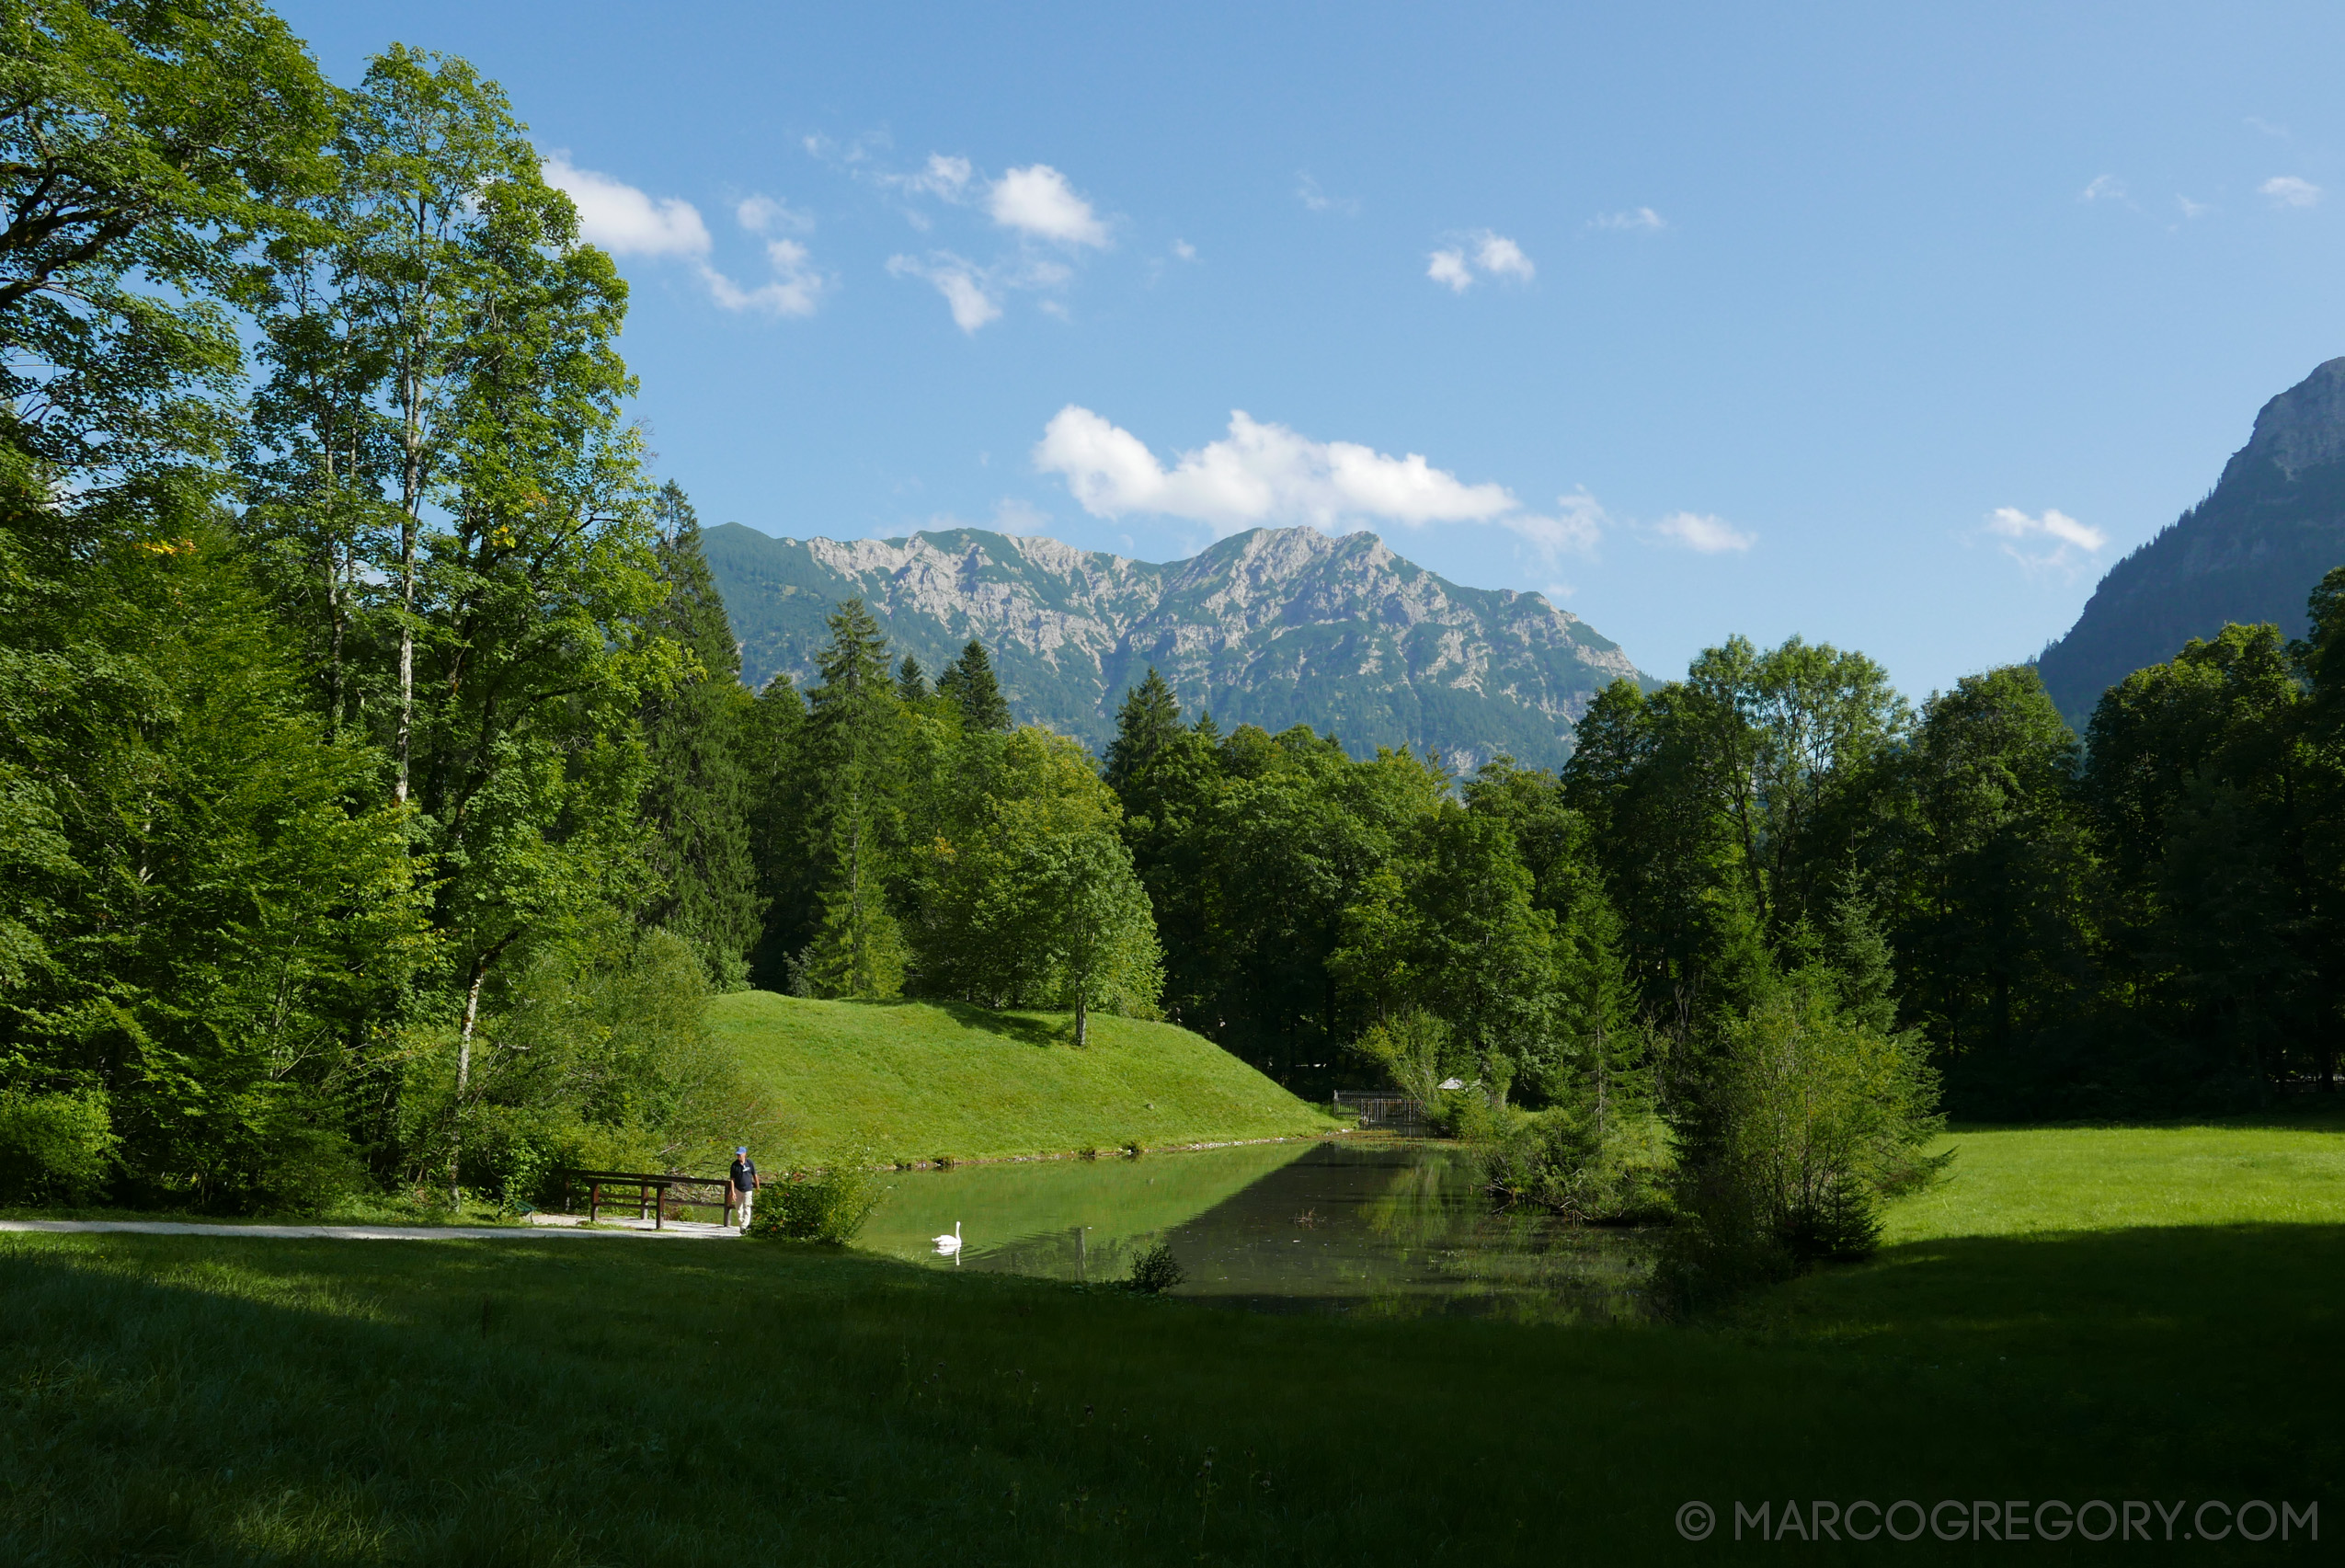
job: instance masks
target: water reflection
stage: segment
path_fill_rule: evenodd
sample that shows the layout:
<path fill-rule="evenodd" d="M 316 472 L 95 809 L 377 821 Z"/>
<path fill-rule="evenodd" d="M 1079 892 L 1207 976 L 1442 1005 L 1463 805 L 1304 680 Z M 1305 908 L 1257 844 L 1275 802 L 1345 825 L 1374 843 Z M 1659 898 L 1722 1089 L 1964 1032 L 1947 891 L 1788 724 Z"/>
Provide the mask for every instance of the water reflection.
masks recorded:
<path fill-rule="evenodd" d="M 1492 1213 L 1475 1185 L 1471 1154 L 1454 1146 L 1418 1141 L 1348 1139 L 1087 1162 L 1054 1162 L 900 1174 L 861 1242 L 869 1249 L 949 1268 L 956 1260 L 935 1257 L 929 1239 L 961 1221 L 967 1240 L 956 1265 L 1075 1280 L 1116 1281 L 1127 1276 L 1133 1258 L 1160 1240 L 1169 1242 L 1188 1276 L 1177 1294 L 1255 1310 L 1405 1315 L 1455 1313 L 1539 1321 L 1634 1318 L 1642 1311 L 1653 1246 L 1650 1232 L 1574 1229 L 1539 1212 Z"/>

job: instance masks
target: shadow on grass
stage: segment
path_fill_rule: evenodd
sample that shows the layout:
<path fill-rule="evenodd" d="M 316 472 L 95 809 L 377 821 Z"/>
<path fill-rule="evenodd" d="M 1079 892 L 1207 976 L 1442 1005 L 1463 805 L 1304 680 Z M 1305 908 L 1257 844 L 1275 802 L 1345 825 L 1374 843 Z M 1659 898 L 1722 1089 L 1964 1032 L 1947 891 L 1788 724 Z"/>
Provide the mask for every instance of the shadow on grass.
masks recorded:
<path fill-rule="evenodd" d="M 1067 1024 L 1047 1015 L 1038 1017 L 1032 1014 L 995 1011 L 963 1002 L 931 1003 L 943 1009 L 962 1025 L 1039 1047 L 1067 1042 Z"/>
<path fill-rule="evenodd" d="M 2268 1379 L 2275 1393 L 2316 1362 L 2332 1384 L 2345 1364 L 2324 1348 L 2335 1333 L 2338 1283 L 2345 1278 L 2345 1224 L 2245 1224 L 1932 1239 L 1890 1246 L 1866 1264 L 1826 1268 L 1745 1303 L 1728 1321 L 1802 1336 L 1856 1333 L 1884 1343 L 1927 1341 L 1942 1351 L 1970 1345 L 2012 1354 L 2099 1356 L 2166 1348 L 2177 1358 L 2155 1364 L 2179 1379 L 2216 1363 Z"/>
<path fill-rule="evenodd" d="M 1688 1561 L 1675 1522 L 1687 1498 L 1888 1497 L 2316 1498 L 2333 1489 L 2343 1359 L 2330 1352 L 2345 1226 L 2248 1226 L 1916 1242 L 1769 1293 L 1746 1332 L 1543 1330 L 1482 1323 L 1273 1319 L 793 1249 L 441 1242 L 427 1250 L 177 1237 L 0 1242 L 0 1336 L 13 1371 L 1 1406 L 0 1562 L 642 1563 L 786 1560 L 920 1563 L 1424 1562 L 1552 1562 Z M 2317 1547 L 2192 1543 L 2191 1561 L 2311 1561 Z M 1974 1545 L 1920 1539 L 1897 1561 L 1977 1562 Z M 2101 1560 L 2073 1540 L 2030 1557 Z"/>

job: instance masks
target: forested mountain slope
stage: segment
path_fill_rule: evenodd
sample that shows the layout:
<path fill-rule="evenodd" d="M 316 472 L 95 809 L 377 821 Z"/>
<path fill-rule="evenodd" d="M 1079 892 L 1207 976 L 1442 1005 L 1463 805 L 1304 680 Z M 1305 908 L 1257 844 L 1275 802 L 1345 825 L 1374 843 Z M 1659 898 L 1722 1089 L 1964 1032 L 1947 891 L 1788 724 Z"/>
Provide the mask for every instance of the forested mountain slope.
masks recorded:
<path fill-rule="evenodd" d="M 1190 712 L 1209 711 L 1225 729 L 1247 722 L 1275 731 L 1299 722 L 1335 733 L 1356 755 L 1384 746 L 1436 747 L 1459 767 L 1508 752 L 1528 765 L 1557 765 L 1570 753 L 1572 727 L 1595 694 L 1617 678 L 1642 679 L 1619 647 L 1538 594 L 1460 587 L 1403 559 L 1370 532 L 1333 538 L 1314 529 L 1255 530 L 1223 540 L 1192 559 L 1160 565 L 1077 549 L 1053 540 L 962 529 L 887 540 L 779 539 L 731 523 L 706 533 L 704 549 L 742 646 L 743 678 L 757 685 L 782 671 L 806 681 L 829 610 L 849 595 L 864 597 L 895 645 L 933 674 L 972 637 L 988 645 L 1014 714 L 1104 748 L 1122 693 L 1157 667 Z"/>
<path fill-rule="evenodd" d="M 2226 623 L 2275 623 L 2291 637 L 2305 633 L 2306 596 L 2328 570 L 2345 562 L 2345 356 L 2319 365 L 2304 382 L 2267 402 L 2256 419 L 2250 441 L 2231 458 L 2208 497 L 2109 570 L 2072 630 L 2043 651 L 2038 662 L 2044 682 L 2064 715 L 2081 730 L 2102 691 L 2133 670 L 2171 658 L 2191 637 L 2211 638 Z"/>

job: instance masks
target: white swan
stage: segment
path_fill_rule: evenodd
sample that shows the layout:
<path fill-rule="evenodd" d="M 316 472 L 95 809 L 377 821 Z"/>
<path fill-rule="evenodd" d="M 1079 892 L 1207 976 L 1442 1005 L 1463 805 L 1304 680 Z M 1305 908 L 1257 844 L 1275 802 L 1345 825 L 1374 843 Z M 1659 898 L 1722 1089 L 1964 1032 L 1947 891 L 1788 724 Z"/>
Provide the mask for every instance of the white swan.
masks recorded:
<path fill-rule="evenodd" d="M 953 1232 L 946 1234 L 940 1234 L 932 1239 L 938 1255 L 953 1255 L 956 1259 L 962 1246 L 961 1223 L 956 1219 Z"/>

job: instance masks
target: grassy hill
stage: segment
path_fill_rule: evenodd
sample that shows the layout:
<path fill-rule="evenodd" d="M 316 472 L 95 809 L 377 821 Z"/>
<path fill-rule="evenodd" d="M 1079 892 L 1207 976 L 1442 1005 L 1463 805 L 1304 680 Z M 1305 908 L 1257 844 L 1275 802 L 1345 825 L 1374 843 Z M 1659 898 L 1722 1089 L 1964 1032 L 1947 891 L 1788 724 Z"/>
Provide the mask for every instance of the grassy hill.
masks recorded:
<path fill-rule="evenodd" d="M 816 1160 L 864 1149 L 890 1160 L 975 1159 L 1115 1149 L 1132 1140 L 1148 1147 L 1323 1133 L 1343 1126 L 1204 1038 L 1174 1025 L 1093 1014 L 1087 1047 L 1067 1045 L 1063 1014 L 996 1013 L 953 1004 L 819 1001 L 753 990 L 719 997 L 711 1006 L 711 1025 L 738 1052 L 750 1082 L 773 1098 L 789 1127 L 788 1159 Z"/>

